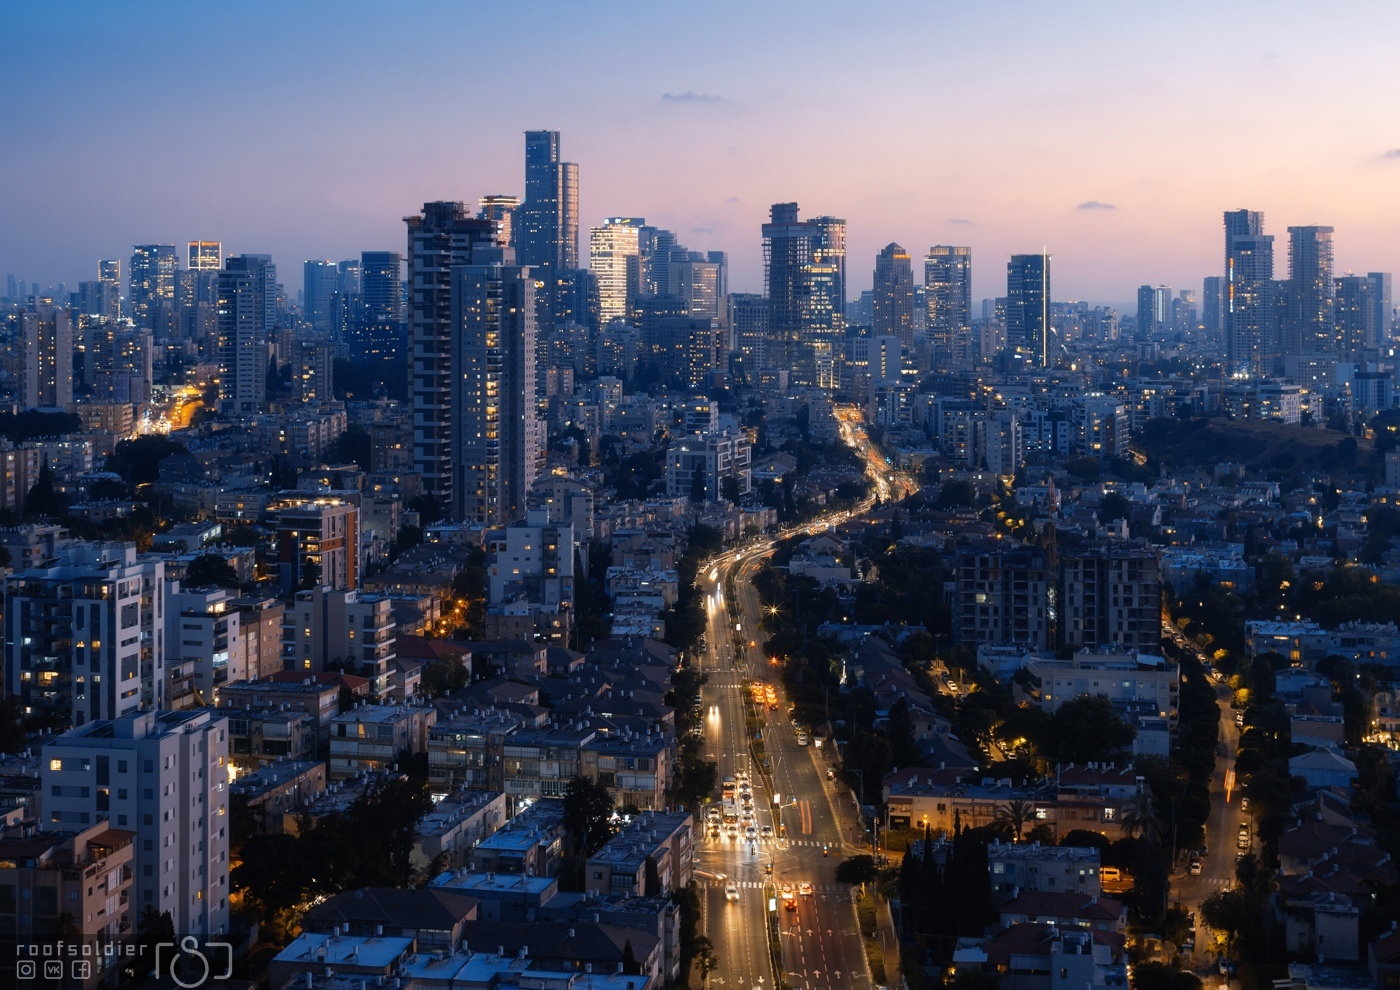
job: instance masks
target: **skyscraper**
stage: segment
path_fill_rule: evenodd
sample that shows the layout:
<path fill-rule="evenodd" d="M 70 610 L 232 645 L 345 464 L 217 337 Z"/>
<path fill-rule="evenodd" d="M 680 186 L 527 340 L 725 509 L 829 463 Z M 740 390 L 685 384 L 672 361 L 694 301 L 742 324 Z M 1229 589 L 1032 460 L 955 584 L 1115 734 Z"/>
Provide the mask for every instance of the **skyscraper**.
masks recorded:
<path fill-rule="evenodd" d="M 535 278 L 527 268 L 513 265 L 510 250 L 477 248 L 471 265 L 456 267 L 451 271 L 452 385 L 453 517 L 486 525 L 502 525 L 524 517 L 527 494 L 536 474 L 541 429 L 536 417 L 536 371 Z"/>
<path fill-rule="evenodd" d="M 1286 325 L 1283 354 L 1313 353 L 1331 348 L 1335 340 L 1334 296 L 1332 226 L 1290 226 L 1289 231 L 1289 268 L 1288 321 Z"/>
<path fill-rule="evenodd" d="M 971 325 L 971 248 L 963 246 L 933 245 L 925 257 L 924 277 L 927 331 L 937 346 L 956 356 L 963 356 Z"/>
<path fill-rule="evenodd" d="M 537 302 L 550 328 L 554 321 L 554 300 L 550 287 L 559 271 L 578 268 L 578 165 L 560 160 L 560 136 L 558 131 L 526 131 L 525 200 L 515 212 L 512 226 L 518 262 L 535 270 L 536 277 L 545 284 L 546 290 Z"/>
<path fill-rule="evenodd" d="M 1276 320 L 1273 273 L 1273 236 L 1263 234 L 1263 212 L 1239 210 L 1225 212 L 1225 304 L 1226 372 L 1230 377 L 1258 377 L 1273 372 Z"/>
<path fill-rule="evenodd" d="M 1050 259 L 1049 253 L 1012 255 L 1007 265 L 1006 333 L 1008 345 L 1022 361 L 1037 367 L 1046 367 L 1049 363 L 1049 305 L 1051 296 Z"/>
<path fill-rule="evenodd" d="M 846 276 L 846 220 L 831 216 L 820 216 L 809 221 L 815 228 L 813 261 L 830 269 L 832 273 L 830 303 L 835 314 L 844 320 L 847 281 Z"/>
<path fill-rule="evenodd" d="M 1153 314 L 1154 290 L 1152 286 L 1144 284 L 1138 288 L 1136 298 L 1136 332 L 1139 339 L 1144 340 L 1149 337 L 1153 322 Z"/>
<path fill-rule="evenodd" d="M 773 204 L 769 223 L 762 225 L 766 297 L 769 301 L 769 346 L 765 349 L 768 366 L 790 370 L 794 383 L 834 387 L 834 353 L 844 328 L 845 260 L 845 220 L 825 216 L 808 221 L 799 221 L 797 203 Z"/>
<path fill-rule="evenodd" d="M 336 263 L 326 260 L 306 260 L 304 266 L 303 312 L 306 319 L 314 329 L 325 332 L 330 326 L 330 304 L 332 294 L 337 291 L 339 272 Z"/>
<path fill-rule="evenodd" d="M 803 337 L 806 288 L 806 267 L 811 262 L 815 230 L 812 224 L 799 221 L 797 203 L 778 203 L 770 208 L 770 221 L 762 226 L 764 269 L 764 289 L 769 305 L 769 333 L 772 346 L 768 350 L 768 358 L 772 366 L 791 369 L 798 363 L 798 353 Z"/>
<path fill-rule="evenodd" d="M 219 271 L 222 265 L 221 242 L 209 241 L 188 241 L 187 246 L 187 268 L 192 271 Z"/>
<path fill-rule="evenodd" d="M 1224 278 L 1220 276 L 1208 276 L 1203 280 L 1202 305 L 1202 323 L 1207 339 L 1213 343 L 1220 341 L 1224 326 L 1225 302 L 1226 291 Z"/>
<path fill-rule="evenodd" d="M 1385 341 L 1391 338 L 1393 329 L 1392 276 L 1390 272 L 1369 272 L 1366 277 L 1372 282 L 1371 300 L 1376 312 L 1374 321 L 1378 340 Z"/>
<path fill-rule="evenodd" d="M 639 242 L 639 229 L 646 224 L 641 218 L 607 217 L 602 226 L 590 228 L 589 249 L 589 266 L 597 280 L 599 292 L 600 321 L 604 327 L 613 319 L 625 319 L 641 288 L 641 264 Z"/>
<path fill-rule="evenodd" d="M 499 248 L 497 224 L 493 220 L 473 218 L 461 202 L 433 202 L 424 204 L 421 215 L 406 217 L 408 248 L 408 269 L 411 279 L 408 321 L 411 351 L 410 386 L 413 415 L 413 469 L 422 476 L 423 491 L 435 498 L 445 508 L 456 505 L 453 499 L 453 342 L 456 332 L 453 318 L 451 269 L 472 264 L 475 248 Z"/>
<path fill-rule="evenodd" d="M 40 408 L 57 409 L 66 412 L 73 396 L 73 341 L 71 312 L 66 308 L 41 306 L 37 312 L 29 311 L 20 314 L 22 360 L 21 365 L 21 405 L 27 409 Z"/>
<path fill-rule="evenodd" d="M 361 254 L 362 329 L 354 349 L 354 357 L 374 362 L 392 361 L 401 356 L 406 356 L 403 352 L 401 282 L 402 256 L 399 252 L 383 251 L 368 251 Z"/>
<path fill-rule="evenodd" d="M 175 245 L 138 245 L 134 247 L 129 270 L 130 280 L 129 300 L 132 318 L 140 328 L 153 328 L 161 311 L 173 306 L 175 296 L 175 283 L 178 260 Z"/>
<path fill-rule="evenodd" d="M 219 275 L 215 322 L 219 355 L 221 404 L 233 412 L 256 412 L 265 400 L 268 332 L 276 325 L 276 271 L 269 255 L 240 255 L 228 259 Z"/>
<path fill-rule="evenodd" d="M 502 244 L 513 245 L 514 232 L 513 221 L 514 215 L 521 202 L 518 196 L 506 194 L 492 194 L 481 197 L 478 201 L 479 210 L 477 215 L 479 219 L 489 220 L 497 224 L 498 239 Z"/>
<path fill-rule="evenodd" d="M 673 261 L 669 268 L 669 281 L 668 294 L 685 299 L 691 317 L 716 317 L 720 314 L 719 277 L 719 264 L 702 260 L 688 259 L 684 261 Z"/>
<path fill-rule="evenodd" d="M 912 268 L 909 252 L 896 243 L 890 243 L 877 255 L 873 281 L 873 331 L 876 336 L 893 336 L 898 338 L 904 347 L 913 347 L 913 314 L 914 298 Z"/>
<path fill-rule="evenodd" d="M 1343 354 L 1350 355 L 1377 346 L 1380 340 L 1376 325 L 1377 310 L 1372 297 L 1375 283 L 1367 276 L 1346 275 L 1335 279 L 1335 340 Z"/>

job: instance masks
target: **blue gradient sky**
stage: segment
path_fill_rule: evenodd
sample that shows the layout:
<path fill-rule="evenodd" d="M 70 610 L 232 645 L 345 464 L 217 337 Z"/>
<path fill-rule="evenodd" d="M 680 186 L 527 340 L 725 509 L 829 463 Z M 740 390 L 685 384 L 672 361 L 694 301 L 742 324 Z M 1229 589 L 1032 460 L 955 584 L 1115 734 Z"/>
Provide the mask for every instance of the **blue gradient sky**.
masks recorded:
<path fill-rule="evenodd" d="M 798 200 L 806 216 L 829 212 L 849 220 L 851 289 L 868 287 L 876 250 L 895 239 L 919 257 L 932 242 L 973 245 L 976 296 L 1004 293 L 1005 255 L 1047 247 L 1055 254 L 1055 298 L 1126 301 L 1143 281 L 1193 288 L 1220 268 L 1222 209 L 1261 208 L 1278 240 L 1277 274 L 1285 273 L 1287 224 L 1334 224 L 1338 271 L 1400 270 L 1400 62 L 1392 53 L 1400 26 L 1400 5 L 1276 3 L 641 3 L 10 3 L 0 11 L 8 46 L 0 67 L 0 269 L 44 284 L 93 278 L 98 257 L 128 257 L 132 243 L 222 239 L 228 252 L 271 252 L 295 292 L 303 259 L 403 247 L 402 217 L 424 201 L 522 191 L 524 129 L 560 128 L 566 158 L 580 163 L 583 227 L 611 214 L 644 215 L 694 248 L 730 251 L 733 289 L 761 290 L 759 225 L 772 201 Z"/>

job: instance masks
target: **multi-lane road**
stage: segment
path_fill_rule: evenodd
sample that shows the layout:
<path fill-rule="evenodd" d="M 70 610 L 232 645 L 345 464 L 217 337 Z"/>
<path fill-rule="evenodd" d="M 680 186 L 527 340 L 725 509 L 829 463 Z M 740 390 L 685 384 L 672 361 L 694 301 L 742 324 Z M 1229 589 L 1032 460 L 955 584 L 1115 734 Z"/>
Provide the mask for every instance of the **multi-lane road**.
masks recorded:
<path fill-rule="evenodd" d="M 708 613 L 707 649 L 702 662 L 709 680 L 702 690 L 707 757 L 718 761 L 720 777 L 751 773 L 758 825 L 771 825 L 774 837 L 753 842 L 724 838 L 700 838 L 696 860 L 703 893 L 704 930 L 714 943 L 719 965 L 709 982 L 722 990 L 772 988 L 777 978 L 800 990 L 833 987 L 871 987 L 851 889 L 834 881 L 835 866 L 850 850 L 843 843 L 837 808 L 850 792 L 827 778 L 823 753 L 798 743 L 779 684 L 777 711 L 761 707 L 759 727 L 769 766 L 754 766 L 745 718 L 745 680 L 778 681 L 777 673 L 757 647 L 759 604 L 750 579 L 772 548 L 767 543 L 715 557 L 700 579 Z M 776 915 L 783 966 L 775 975 L 768 931 Z M 785 884 L 797 889 L 805 881 L 812 891 L 785 902 L 779 893 Z M 726 601 L 727 588 L 736 589 L 737 602 Z M 733 882 L 737 900 L 725 888 Z"/>

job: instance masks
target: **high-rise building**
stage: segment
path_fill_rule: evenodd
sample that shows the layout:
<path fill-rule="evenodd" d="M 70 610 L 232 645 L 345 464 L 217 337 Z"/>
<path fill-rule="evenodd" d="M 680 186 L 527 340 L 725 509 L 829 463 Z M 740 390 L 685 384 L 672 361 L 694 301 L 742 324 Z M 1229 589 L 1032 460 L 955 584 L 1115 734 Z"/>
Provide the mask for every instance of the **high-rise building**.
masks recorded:
<path fill-rule="evenodd" d="M 29 311 L 20 313 L 21 375 L 20 403 L 25 409 L 44 408 L 66 411 L 73 397 L 73 338 L 72 315 L 69 309 L 43 306 L 37 312 Z"/>
<path fill-rule="evenodd" d="M 175 299 L 175 285 L 178 257 L 175 245 L 138 245 L 134 247 L 129 270 L 130 284 L 129 299 L 132 318 L 139 327 L 154 328 L 162 311 L 171 308 Z"/>
<path fill-rule="evenodd" d="M 354 358 L 375 362 L 392 361 L 404 355 L 402 324 L 402 254 L 390 251 L 368 251 L 361 254 L 361 329 L 352 351 Z"/>
<path fill-rule="evenodd" d="M 422 476 L 423 490 L 445 508 L 453 504 L 452 487 L 454 454 L 452 424 L 455 410 L 451 400 L 454 389 L 453 344 L 456 332 L 453 320 L 451 269 L 472 264 L 475 247 L 498 248 L 498 229 L 494 220 L 473 218 L 461 202 L 433 202 L 424 204 L 421 215 L 407 217 L 408 269 L 411 278 L 408 321 L 411 350 L 410 386 L 413 415 L 413 469 Z"/>
<path fill-rule="evenodd" d="M 1276 332 L 1275 288 L 1273 277 L 1273 236 L 1263 234 L 1264 215 L 1257 211 L 1239 210 L 1225 212 L 1225 315 L 1226 371 L 1230 377 L 1257 377 L 1272 373 Z"/>
<path fill-rule="evenodd" d="M 964 246 L 933 245 L 925 257 L 924 281 L 926 312 L 926 328 L 935 345 L 954 355 L 964 357 L 971 326 L 971 248 Z"/>
<path fill-rule="evenodd" d="M 720 297 L 718 293 L 720 275 L 718 263 L 700 260 L 672 261 L 669 270 L 669 284 L 668 293 L 684 300 L 692 317 L 716 317 L 720 315 Z"/>
<path fill-rule="evenodd" d="M 515 213 L 513 228 L 518 263 L 535 270 L 536 277 L 545 284 L 545 290 L 537 300 L 542 325 L 551 329 L 555 320 L 552 286 L 554 277 L 564 270 L 578 268 L 578 165 L 560 160 L 560 136 L 558 131 L 526 131 L 525 199 Z"/>
<path fill-rule="evenodd" d="M 451 491 L 454 517 L 486 525 L 503 525 L 524 517 L 527 493 L 536 476 L 541 426 L 536 416 L 536 368 L 535 280 L 531 270 L 511 264 L 510 249 L 476 250 L 472 265 L 456 267 L 451 271 L 452 378 L 450 401 L 453 413 L 450 438 L 454 457 Z"/>
<path fill-rule="evenodd" d="M 506 194 L 489 194 L 478 199 L 478 219 L 490 220 L 497 225 L 497 238 L 500 243 L 513 246 L 515 230 L 513 220 L 515 213 L 521 202 L 518 196 Z"/>
<path fill-rule="evenodd" d="M 187 268 L 192 271 L 219 271 L 222 266 L 222 249 L 221 242 L 213 241 L 188 241 L 187 246 Z"/>
<path fill-rule="evenodd" d="M 140 707 L 164 707 L 166 700 L 164 633 L 164 562 L 137 558 L 135 544 L 73 542 L 62 548 L 52 560 L 9 576 L 5 583 L 5 670 L 7 695 L 18 698 L 25 717 L 59 730 L 97 720 L 117 718 Z"/>
<path fill-rule="evenodd" d="M 1379 341 L 1387 341 L 1393 336 L 1394 320 L 1392 297 L 1392 274 L 1388 272 L 1369 272 L 1366 277 L 1372 282 L 1371 300 L 1376 312 L 1374 321 Z"/>
<path fill-rule="evenodd" d="M 229 922 L 229 869 L 228 744 L 227 719 L 208 708 L 184 711 L 139 711 L 87 723 L 51 740 L 42 748 L 43 826 L 47 831 L 81 827 L 106 817 L 112 828 L 135 832 L 135 915 L 149 909 L 169 913 L 176 932 L 199 936 L 226 933 Z"/>
<path fill-rule="evenodd" d="M 303 340 L 294 342 L 292 353 L 292 381 L 293 391 L 303 403 L 327 402 L 334 400 L 333 370 L 334 364 L 334 347 L 330 342 L 322 340 Z"/>
<path fill-rule="evenodd" d="M 727 323 L 730 334 L 730 350 L 735 356 L 744 377 L 755 375 L 765 367 L 766 346 L 769 335 L 769 307 L 766 299 L 757 293 L 735 293 L 727 297 Z"/>
<path fill-rule="evenodd" d="M 275 323 L 276 303 L 276 273 L 267 255 L 241 255 L 227 259 L 223 272 L 219 273 L 216 324 L 220 369 L 220 394 L 222 403 L 234 412 L 256 412 L 265 400 L 268 333 Z"/>
<path fill-rule="evenodd" d="M 641 262 L 639 242 L 639 229 L 645 222 L 639 218 L 607 217 L 602 226 L 590 228 L 589 248 L 590 256 L 589 268 L 597 279 L 599 294 L 600 321 L 604 327 L 613 319 L 626 319 L 635 300 L 641 292 Z"/>
<path fill-rule="evenodd" d="M 797 203 L 779 203 L 771 206 L 770 221 L 762 226 L 764 269 L 764 288 L 769 307 L 770 365 L 792 370 L 798 363 L 798 353 L 803 342 L 806 288 L 806 269 L 811 261 L 815 231 L 812 224 L 799 221 Z"/>
<path fill-rule="evenodd" d="M 1350 355 L 1377 346 L 1381 339 L 1376 326 L 1377 308 L 1372 297 L 1375 284 L 1369 276 L 1345 275 L 1335 279 L 1335 342 L 1343 354 Z"/>
<path fill-rule="evenodd" d="M 279 585 L 283 592 L 303 588 L 325 587 L 337 590 L 355 589 L 359 584 L 360 515 L 358 506 L 337 499 L 288 497 L 275 511 L 277 522 L 277 550 Z"/>
<path fill-rule="evenodd" d="M 1332 226 L 1290 226 L 1289 231 L 1289 269 L 1288 320 L 1285 325 L 1284 354 L 1311 353 L 1331 348 L 1335 340 L 1334 294 Z"/>
<path fill-rule="evenodd" d="M 97 276 L 99 281 L 111 286 L 119 297 L 121 293 L 121 267 L 119 259 L 107 259 L 98 261 L 98 271 Z"/>
<path fill-rule="evenodd" d="M 218 692 L 228 683 L 248 679 L 249 671 L 243 649 L 245 643 L 240 631 L 242 613 L 234 605 L 237 593 L 223 587 L 183 588 L 171 581 L 167 586 L 165 616 L 166 644 L 166 664 L 168 668 L 186 665 L 190 668 L 198 698 L 210 705 L 217 704 Z"/>
<path fill-rule="evenodd" d="M 1220 341 L 1224 326 L 1225 302 L 1226 293 L 1224 277 L 1219 276 L 1208 276 L 1203 281 L 1201 321 L 1207 339 L 1213 343 Z"/>
<path fill-rule="evenodd" d="M 815 229 L 813 252 L 813 261 L 833 269 L 830 303 L 836 316 L 843 318 L 847 290 L 846 267 L 846 220 L 831 216 L 819 216 L 809 221 Z"/>
<path fill-rule="evenodd" d="M 1007 268 L 1006 336 L 1008 345 L 1021 360 L 1037 367 L 1046 367 L 1049 363 L 1049 307 L 1051 295 L 1050 266 L 1050 254 L 1011 255 Z"/>
<path fill-rule="evenodd" d="M 709 250 L 706 255 L 706 260 L 717 266 L 717 296 L 721 301 L 729 294 L 728 281 L 728 259 L 727 252 L 720 250 Z"/>
<path fill-rule="evenodd" d="M 303 314 L 314 329 L 325 332 L 330 329 L 330 312 L 331 296 L 336 292 L 339 279 L 339 271 L 336 263 L 326 260 L 307 260 L 304 265 Z"/>
<path fill-rule="evenodd" d="M 913 347 L 913 314 L 914 298 L 912 268 L 909 252 L 896 243 L 890 243 L 877 255 L 873 284 L 873 331 L 876 336 L 893 336 L 898 338 L 903 346 Z"/>

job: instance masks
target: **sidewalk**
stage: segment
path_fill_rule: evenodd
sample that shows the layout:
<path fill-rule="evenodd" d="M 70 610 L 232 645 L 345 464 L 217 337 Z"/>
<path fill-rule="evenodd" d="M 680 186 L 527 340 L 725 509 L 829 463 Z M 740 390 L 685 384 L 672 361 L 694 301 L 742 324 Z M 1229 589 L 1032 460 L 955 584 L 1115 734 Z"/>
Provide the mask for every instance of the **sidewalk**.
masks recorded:
<path fill-rule="evenodd" d="M 903 987 L 900 965 L 901 961 L 898 936 L 893 924 L 891 909 L 888 901 L 877 899 L 876 912 L 877 929 L 881 934 L 881 945 L 885 969 L 886 987 Z"/>

